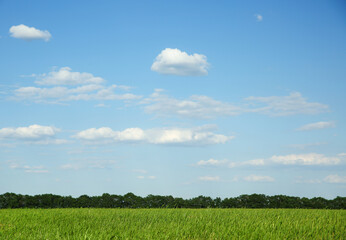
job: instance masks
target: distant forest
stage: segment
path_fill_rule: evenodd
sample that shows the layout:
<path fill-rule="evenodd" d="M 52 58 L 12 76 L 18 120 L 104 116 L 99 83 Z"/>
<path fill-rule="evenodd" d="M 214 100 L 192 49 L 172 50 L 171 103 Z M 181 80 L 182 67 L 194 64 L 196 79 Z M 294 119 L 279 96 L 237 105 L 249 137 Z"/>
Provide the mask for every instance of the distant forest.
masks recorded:
<path fill-rule="evenodd" d="M 328 200 L 321 197 L 310 198 L 304 198 L 281 195 L 269 196 L 261 194 L 241 195 L 237 197 L 221 199 L 220 197 L 214 199 L 210 197 L 200 196 L 189 199 L 177 198 L 170 196 L 149 195 L 145 197 L 137 196 L 131 192 L 124 195 L 113 195 L 105 193 L 101 196 L 92 196 L 82 195 L 76 198 L 69 196 L 62 196 L 50 194 L 34 195 L 34 196 L 11 193 L 0 194 L 0 209 L 3 208 L 293 208 L 316 209 L 346 209 L 346 197 L 337 197 L 331 200 Z"/>

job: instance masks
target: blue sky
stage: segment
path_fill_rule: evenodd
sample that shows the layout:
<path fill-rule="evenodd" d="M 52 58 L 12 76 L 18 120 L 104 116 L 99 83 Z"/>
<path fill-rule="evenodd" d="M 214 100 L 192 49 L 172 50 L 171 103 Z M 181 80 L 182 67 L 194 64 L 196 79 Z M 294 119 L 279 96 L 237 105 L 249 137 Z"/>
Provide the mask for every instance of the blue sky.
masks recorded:
<path fill-rule="evenodd" d="M 227 197 L 255 193 L 332 198 L 345 195 L 346 189 L 346 97 L 346 4 L 342 1 L 104 1 L 15 1 L 0 1 L 0 193 L 11 192 L 26 194 L 51 193 L 78 196 L 82 194 L 99 195 L 105 192 L 119 194 L 130 192 L 144 196 L 148 194 L 173 195 L 187 198 L 200 195 Z"/>

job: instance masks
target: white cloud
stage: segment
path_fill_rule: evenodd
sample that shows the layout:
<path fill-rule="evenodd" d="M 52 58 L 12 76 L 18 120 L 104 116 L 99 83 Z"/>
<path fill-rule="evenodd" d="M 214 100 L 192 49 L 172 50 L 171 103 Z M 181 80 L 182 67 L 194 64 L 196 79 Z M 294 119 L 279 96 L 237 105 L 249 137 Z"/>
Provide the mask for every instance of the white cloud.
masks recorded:
<path fill-rule="evenodd" d="M 254 112 L 261 113 L 273 116 L 284 116 L 300 114 L 316 114 L 325 112 L 329 109 L 328 105 L 323 104 L 314 102 L 309 102 L 304 98 L 302 97 L 301 93 L 297 92 L 293 92 L 288 96 L 280 96 L 260 97 L 256 97 L 252 96 L 245 99 L 255 105 L 255 107 L 248 111 Z M 256 107 L 256 104 L 260 103 L 264 105 L 262 106 Z"/>
<path fill-rule="evenodd" d="M 27 127 L 9 128 L 4 128 L 0 129 L 0 139 L 6 139 L 25 140 L 43 140 L 45 139 L 54 137 L 60 130 L 54 127 L 50 126 L 43 126 L 35 124 L 36 125 L 31 125 Z"/>
<path fill-rule="evenodd" d="M 346 183 L 346 176 L 340 176 L 336 174 L 334 175 L 330 175 L 324 178 L 324 181 L 330 183 Z"/>
<path fill-rule="evenodd" d="M 100 84 L 104 82 L 104 81 L 105 80 L 100 77 L 96 77 L 92 75 L 94 74 L 83 72 L 84 73 L 77 72 L 73 72 L 71 71 L 72 69 L 68 67 L 63 67 L 58 70 L 59 71 L 54 71 L 50 72 L 47 74 L 40 75 L 40 80 L 35 81 L 36 84 L 41 85 L 74 85 L 95 84 Z"/>
<path fill-rule="evenodd" d="M 115 92 L 116 90 L 127 91 L 129 88 L 125 86 L 112 85 L 108 86 L 103 85 L 104 81 L 102 78 L 93 76 L 92 74 L 88 73 L 71 72 L 70 67 L 64 67 L 57 71 L 53 71 L 47 74 L 42 74 L 38 76 L 39 80 L 35 81 L 36 84 L 41 85 L 55 85 L 51 87 L 31 86 L 18 88 L 14 90 L 14 96 L 9 99 L 26 101 L 28 100 L 40 103 L 40 102 L 47 103 L 62 103 L 72 101 L 77 101 L 81 100 L 85 101 L 94 100 L 130 100 L 139 99 L 142 97 L 129 93 L 122 93 L 120 94 Z"/>
<path fill-rule="evenodd" d="M 151 67 L 151 70 L 163 74 L 175 75 L 188 76 L 192 76 L 207 75 L 208 73 L 207 69 L 209 65 L 207 61 L 207 57 L 205 55 L 194 53 L 196 54 L 189 55 L 185 52 L 180 51 L 182 50 L 176 49 L 166 48 L 157 56 L 154 62 Z"/>
<path fill-rule="evenodd" d="M 263 176 L 253 175 L 249 175 L 251 176 L 247 176 L 243 178 L 245 181 L 254 182 L 271 182 L 275 181 L 275 179 L 269 176 Z"/>
<path fill-rule="evenodd" d="M 206 96 L 200 96 L 196 95 L 192 96 L 187 99 L 179 100 L 168 96 L 161 93 L 162 89 L 158 89 L 148 98 L 145 99 L 140 103 L 148 105 L 144 108 L 147 113 L 153 113 L 159 116 L 175 116 L 191 118 L 209 119 L 221 116 L 230 116 L 239 115 L 242 110 L 240 108 L 228 103 L 225 103 Z"/>
<path fill-rule="evenodd" d="M 259 23 L 260 22 L 263 20 L 263 16 L 259 14 L 255 14 L 256 19 Z"/>
<path fill-rule="evenodd" d="M 46 30 L 40 30 L 33 27 L 29 27 L 23 24 L 19 24 L 21 25 L 13 26 L 9 29 L 10 34 L 11 32 L 11 37 L 17 38 L 29 41 L 32 40 L 42 39 L 45 41 L 49 41 L 50 37 L 51 39 L 51 34 Z"/>
<path fill-rule="evenodd" d="M 107 143 L 126 142 L 146 143 L 155 144 L 173 144 L 194 145 L 198 145 L 221 144 L 225 143 L 233 138 L 233 136 L 227 136 L 213 133 L 202 127 L 200 128 L 187 129 L 179 128 L 157 128 L 145 130 L 138 128 L 129 128 L 122 131 L 115 131 L 107 127 L 97 128 L 91 128 L 78 133 L 73 137 L 82 140 L 95 143 L 99 142 L 102 143 L 109 142 Z"/>
<path fill-rule="evenodd" d="M 220 177 L 218 176 L 204 176 L 197 178 L 201 181 L 219 181 L 220 179 Z"/>
<path fill-rule="evenodd" d="M 304 125 L 296 130 L 299 131 L 306 131 L 322 129 L 335 127 L 335 123 L 331 121 L 327 122 L 322 122 L 322 121 L 320 122 L 312 123 Z"/>
<path fill-rule="evenodd" d="M 197 163 L 198 166 L 220 166 L 224 165 L 229 161 L 225 160 L 222 160 L 210 159 L 208 160 L 202 160 Z"/>
<path fill-rule="evenodd" d="M 276 154 L 269 159 L 274 163 L 286 165 L 336 165 L 341 163 L 341 162 L 340 158 L 334 157 L 327 157 L 322 154 L 312 153 L 308 153 L 310 154 L 294 154 L 278 156 Z"/>

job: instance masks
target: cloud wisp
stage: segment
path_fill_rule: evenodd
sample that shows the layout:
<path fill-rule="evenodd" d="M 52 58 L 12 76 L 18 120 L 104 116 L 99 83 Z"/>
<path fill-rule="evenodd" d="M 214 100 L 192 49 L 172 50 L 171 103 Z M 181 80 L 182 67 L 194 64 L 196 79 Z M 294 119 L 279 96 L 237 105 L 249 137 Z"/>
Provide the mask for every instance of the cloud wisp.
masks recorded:
<path fill-rule="evenodd" d="M 204 127 L 196 128 L 156 128 L 145 130 L 138 128 L 128 128 L 122 131 L 115 131 L 108 127 L 104 127 L 100 128 L 90 128 L 77 133 L 73 137 L 88 143 L 136 143 L 159 144 L 177 145 L 196 146 L 218 144 L 223 144 L 234 138 L 233 136 L 226 136 L 212 132 Z"/>
<path fill-rule="evenodd" d="M 323 179 L 325 182 L 330 183 L 346 183 L 346 176 L 340 176 L 337 174 L 333 174 L 335 175 L 329 175 Z"/>
<path fill-rule="evenodd" d="M 250 182 L 273 182 L 276 180 L 272 177 L 268 176 L 252 175 L 248 175 L 250 176 L 243 177 L 243 180 Z"/>
<path fill-rule="evenodd" d="M 9 167 L 11 169 L 22 170 L 27 173 L 48 173 L 49 171 L 48 169 L 43 166 L 36 166 L 22 165 L 18 163 L 14 162 L 10 162 Z"/>
<path fill-rule="evenodd" d="M 215 182 L 220 181 L 220 177 L 218 176 L 202 176 L 197 179 L 200 181 L 211 182 Z"/>
<path fill-rule="evenodd" d="M 114 160 L 95 159 L 91 159 L 85 158 L 87 159 L 78 159 L 73 161 L 73 162 L 61 165 L 60 168 L 62 170 L 73 170 L 92 169 L 112 169 L 117 168 L 117 162 Z"/>
<path fill-rule="evenodd" d="M 199 76 L 208 74 L 208 67 L 209 65 L 207 61 L 207 57 L 204 55 L 195 53 L 190 55 L 178 49 L 167 48 L 163 50 L 156 58 L 154 62 L 151 67 L 151 70 L 157 72 L 161 74 L 171 75 L 188 76 Z"/>
<path fill-rule="evenodd" d="M 19 24 L 21 25 L 12 26 L 9 30 L 11 37 L 21 39 L 28 41 L 41 39 L 45 41 L 49 41 L 51 37 L 51 35 L 49 31 L 45 30 L 40 30 L 33 27 L 29 27 L 23 24 Z"/>
<path fill-rule="evenodd" d="M 161 117 L 164 116 L 174 116 L 190 118 L 205 119 L 209 119 L 221 116 L 232 116 L 237 115 L 241 112 L 241 108 L 231 104 L 215 100 L 211 97 L 194 95 L 186 99 L 180 100 L 163 94 L 161 89 L 156 89 L 154 93 L 148 98 L 145 99 L 140 103 L 145 105 L 144 109 L 147 113 L 154 114 Z"/>
<path fill-rule="evenodd" d="M 226 159 L 222 160 L 217 160 L 212 158 L 208 160 L 202 160 L 196 163 L 196 166 L 203 167 L 211 167 L 209 166 L 234 168 L 239 167 L 251 167 L 272 166 L 276 165 L 297 166 L 331 166 L 345 164 L 346 162 L 346 158 L 341 153 L 336 156 L 326 156 L 322 154 L 314 153 L 309 153 L 307 154 L 299 154 L 279 155 L 275 155 L 269 158 L 265 159 L 256 159 L 245 161 L 237 161 L 239 162 L 231 161 Z"/>
<path fill-rule="evenodd" d="M 285 116 L 301 114 L 317 114 L 325 112 L 329 110 L 328 105 L 323 104 L 315 102 L 308 102 L 306 98 L 303 97 L 301 93 L 297 92 L 293 92 L 288 96 L 280 96 L 260 97 L 256 97 L 252 96 L 245 99 L 251 104 L 253 105 L 253 108 L 248 111 L 260 113 L 272 116 Z"/>
<path fill-rule="evenodd" d="M 259 22 L 263 21 L 263 16 L 259 14 L 256 14 L 254 15 L 258 23 Z"/>
<path fill-rule="evenodd" d="M 154 114 L 159 117 L 175 117 L 198 119 L 211 119 L 221 117 L 234 116 L 247 113 L 255 113 L 278 117 L 302 114 L 317 114 L 325 112 L 330 109 L 327 105 L 319 103 L 309 102 L 298 92 L 294 92 L 287 96 L 255 97 L 249 97 L 244 99 L 246 100 L 238 104 L 219 101 L 207 96 L 199 95 L 193 95 L 186 99 L 177 99 L 164 94 L 162 89 L 156 89 L 149 97 L 144 99 L 140 102 L 144 107 L 144 111 L 150 114 Z"/>
<path fill-rule="evenodd" d="M 318 130 L 327 128 L 331 128 L 335 127 L 335 123 L 332 121 L 325 122 L 321 121 L 321 122 L 312 123 L 304 125 L 297 129 L 295 130 L 300 131 L 305 131 Z"/>
<path fill-rule="evenodd" d="M 340 176 L 337 174 L 332 174 L 327 176 L 322 179 L 305 179 L 302 177 L 300 177 L 294 182 L 298 183 L 315 184 L 327 183 L 334 184 L 345 184 L 346 182 L 346 176 Z"/>

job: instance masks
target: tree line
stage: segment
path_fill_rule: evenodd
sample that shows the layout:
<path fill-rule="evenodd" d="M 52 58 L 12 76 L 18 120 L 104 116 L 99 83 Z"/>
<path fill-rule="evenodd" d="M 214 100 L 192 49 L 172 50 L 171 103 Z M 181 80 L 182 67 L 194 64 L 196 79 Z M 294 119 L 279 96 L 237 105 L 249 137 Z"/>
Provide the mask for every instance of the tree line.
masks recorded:
<path fill-rule="evenodd" d="M 124 195 L 113 195 L 105 193 L 101 196 L 94 196 L 82 195 L 76 198 L 69 196 L 62 196 L 50 194 L 34 195 L 34 196 L 11 193 L 0 194 L 0 209 L 7 208 L 294 208 L 317 209 L 346 209 L 346 197 L 337 197 L 331 200 L 328 200 L 321 197 L 307 198 L 296 197 L 281 195 L 269 196 L 262 194 L 241 195 L 237 197 L 222 199 L 218 197 L 214 199 L 206 196 L 200 196 L 189 199 L 178 198 L 170 196 L 149 195 L 145 197 L 137 196 L 131 192 Z"/>

